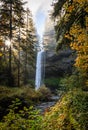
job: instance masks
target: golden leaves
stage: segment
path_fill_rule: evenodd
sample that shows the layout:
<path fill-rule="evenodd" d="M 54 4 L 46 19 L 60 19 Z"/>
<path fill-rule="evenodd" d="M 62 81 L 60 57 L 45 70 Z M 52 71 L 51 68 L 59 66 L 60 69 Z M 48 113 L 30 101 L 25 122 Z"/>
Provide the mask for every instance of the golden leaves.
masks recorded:
<path fill-rule="evenodd" d="M 75 66 L 79 68 L 80 70 L 81 68 L 84 72 L 88 71 L 88 55 L 79 55 L 76 59 L 76 61 Z"/>
<path fill-rule="evenodd" d="M 86 38 L 86 35 L 82 33 L 79 35 L 78 34 L 77 40 L 80 44 L 81 43 L 85 42 Z"/>
<path fill-rule="evenodd" d="M 81 33 L 82 32 L 81 27 L 80 25 L 73 24 L 73 25 L 70 30 L 70 34 L 73 35 L 77 35 Z"/>
<path fill-rule="evenodd" d="M 82 7 L 84 4 L 88 2 L 88 0 L 73 0 L 73 2 L 80 4 L 78 5 Z"/>
<path fill-rule="evenodd" d="M 64 37 L 68 39 L 72 39 L 71 38 L 69 34 L 65 34 L 65 36 Z"/>
<path fill-rule="evenodd" d="M 78 51 L 77 52 L 77 57 L 75 61 L 75 66 L 82 70 L 86 72 L 88 71 L 88 39 L 87 30 L 85 28 L 81 28 L 81 26 L 80 25 L 75 23 L 71 28 L 69 32 L 69 34 L 73 36 L 74 38 L 71 43 L 70 45 L 71 49 Z M 69 39 L 69 36 L 65 36 L 68 37 Z M 88 18 L 85 19 L 87 19 L 86 22 L 88 19 Z"/>
<path fill-rule="evenodd" d="M 67 10 L 70 14 L 74 9 L 74 5 L 70 5 Z"/>
<path fill-rule="evenodd" d="M 0 57 L 2 57 L 2 53 L 0 53 Z"/>

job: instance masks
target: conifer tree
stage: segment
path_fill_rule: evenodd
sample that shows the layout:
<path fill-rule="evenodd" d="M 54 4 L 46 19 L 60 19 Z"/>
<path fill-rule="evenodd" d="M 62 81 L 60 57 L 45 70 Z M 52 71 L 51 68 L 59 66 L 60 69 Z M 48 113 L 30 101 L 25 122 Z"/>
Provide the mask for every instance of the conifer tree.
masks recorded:
<path fill-rule="evenodd" d="M 24 84 L 26 84 L 31 74 L 30 72 L 32 68 L 34 71 L 35 67 L 34 69 L 35 63 L 35 46 L 37 39 L 36 32 L 33 22 L 32 15 L 29 9 L 27 9 L 26 14 L 26 29 L 25 27 L 26 31 L 26 37 L 24 41 L 25 42 L 23 46 L 24 51 L 23 55 L 24 53 Z"/>
<path fill-rule="evenodd" d="M 11 82 L 13 81 L 12 74 L 12 51 L 13 39 L 14 39 L 17 28 L 17 27 L 19 24 L 19 14 L 21 15 L 24 10 L 23 6 L 24 4 L 22 1 L 18 0 L 3 0 L 5 1 L 0 0 L 1 1 L 0 16 L 0 21 L 1 19 L 0 24 L 0 34 L 3 38 L 5 43 L 6 38 L 7 40 L 8 38 L 10 42 L 9 51 L 9 61 L 8 76 L 9 86 L 12 86 L 13 83 Z M 23 26 L 23 19 L 21 16 L 20 25 L 21 26 Z"/>

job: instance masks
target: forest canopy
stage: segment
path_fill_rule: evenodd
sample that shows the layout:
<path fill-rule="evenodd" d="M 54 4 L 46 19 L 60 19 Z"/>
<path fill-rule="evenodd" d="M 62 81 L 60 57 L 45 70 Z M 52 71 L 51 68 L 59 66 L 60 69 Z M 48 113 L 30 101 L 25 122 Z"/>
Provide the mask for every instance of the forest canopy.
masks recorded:
<path fill-rule="evenodd" d="M 75 67 L 81 72 L 82 72 L 86 79 L 85 83 L 88 87 L 88 82 L 87 78 L 88 72 L 88 1 L 86 0 L 63 0 L 63 2 L 60 0 L 58 0 L 58 1 L 54 3 L 54 10 L 52 16 L 54 17 L 55 21 L 55 28 L 56 34 L 57 46 L 56 50 L 58 51 L 62 46 L 62 45 L 66 45 L 71 47 L 71 49 L 75 50 L 77 55 L 77 57 L 75 61 Z"/>

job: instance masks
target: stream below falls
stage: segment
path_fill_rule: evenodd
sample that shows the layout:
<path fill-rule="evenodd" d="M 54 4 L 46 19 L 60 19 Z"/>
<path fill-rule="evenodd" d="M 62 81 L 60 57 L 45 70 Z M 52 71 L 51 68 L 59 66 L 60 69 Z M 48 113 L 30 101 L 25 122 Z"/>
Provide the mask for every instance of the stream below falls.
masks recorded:
<path fill-rule="evenodd" d="M 48 111 L 50 107 L 54 106 L 59 99 L 59 96 L 53 96 L 49 99 L 51 100 L 47 102 L 43 102 L 37 105 L 36 106 L 35 108 L 40 111 L 41 115 L 42 114 L 47 111 Z"/>

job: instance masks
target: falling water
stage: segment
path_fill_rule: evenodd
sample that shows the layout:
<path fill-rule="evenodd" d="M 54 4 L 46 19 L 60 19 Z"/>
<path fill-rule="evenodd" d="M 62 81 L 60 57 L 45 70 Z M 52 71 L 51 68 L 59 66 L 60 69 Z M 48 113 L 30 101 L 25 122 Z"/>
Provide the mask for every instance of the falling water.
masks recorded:
<path fill-rule="evenodd" d="M 36 68 L 36 74 L 35 85 L 35 89 L 38 90 L 43 83 L 44 77 L 44 72 L 45 74 L 44 70 L 45 68 L 44 67 L 45 57 L 45 53 L 43 47 L 37 54 Z"/>

